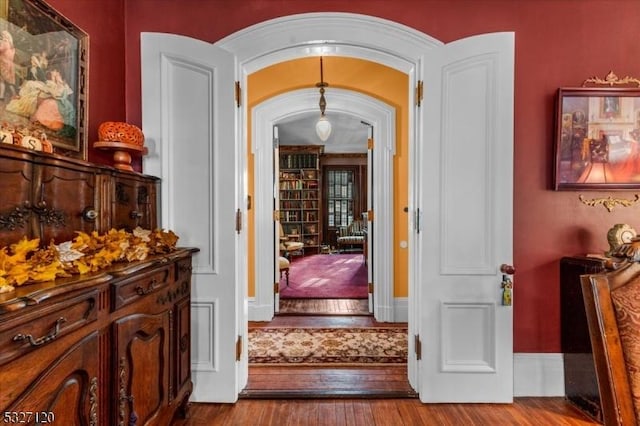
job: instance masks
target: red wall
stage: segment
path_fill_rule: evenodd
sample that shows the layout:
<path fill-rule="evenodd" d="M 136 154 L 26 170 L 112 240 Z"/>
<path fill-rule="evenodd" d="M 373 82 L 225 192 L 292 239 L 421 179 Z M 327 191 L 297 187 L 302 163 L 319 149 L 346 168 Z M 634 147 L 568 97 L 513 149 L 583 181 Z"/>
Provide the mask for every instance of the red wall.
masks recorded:
<path fill-rule="evenodd" d="M 91 143 L 97 139 L 97 128 L 103 121 L 126 121 L 125 74 L 125 39 L 124 0 L 101 0 L 97 1 L 63 0 L 47 0 L 50 5 L 89 35 L 89 109 L 88 132 L 89 160 L 94 162 L 110 164 L 111 155 L 103 152 L 91 149 Z"/>
<path fill-rule="evenodd" d="M 640 77 L 640 0 L 421 0 L 353 0 L 347 1 L 285 0 L 235 0 L 231 1 L 175 0 L 96 1 L 50 0 L 50 3 L 91 34 L 90 137 L 101 120 L 125 118 L 136 125 L 141 121 L 140 94 L 139 33 L 145 31 L 176 33 L 213 42 L 253 24 L 290 14 L 328 11 L 358 13 L 380 17 L 407 25 L 445 42 L 477 34 L 500 31 L 514 31 L 516 35 L 514 241 L 515 285 L 515 352 L 560 352 L 558 262 L 562 256 L 590 252 L 602 252 L 607 249 L 606 232 L 614 223 L 629 223 L 640 229 L 639 206 L 616 209 L 609 214 L 603 207 L 588 207 L 578 201 L 579 192 L 552 192 L 554 104 L 555 94 L 559 87 L 579 86 L 586 78 L 606 75 L 611 69 L 621 77 L 628 75 Z M 612 195 L 631 199 L 633 192 L 609 193 L 584 193 L 588 198 Z"/>

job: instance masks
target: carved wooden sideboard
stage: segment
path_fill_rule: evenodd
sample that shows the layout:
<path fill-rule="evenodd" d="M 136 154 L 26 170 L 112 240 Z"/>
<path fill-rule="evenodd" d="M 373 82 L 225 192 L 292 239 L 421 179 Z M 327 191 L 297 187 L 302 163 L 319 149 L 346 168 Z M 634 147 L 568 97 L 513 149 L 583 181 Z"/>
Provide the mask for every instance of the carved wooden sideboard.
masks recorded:
<path fill-rule="evenodd" d="M 20 286 L 13 292 L 0 294 L 0 415 L 9 420 L 28 420 L 27 424 L 40 423 L 98 425 L 168 425 L 176 412 L 185 412 L 192 387 L 190 368 L 190 292 L 192 256 L 197 249 L 178 249 L 170 254 L 153 256 L 144 261 L 118 264 L 97 273 Z M 151 229 L 156 228 L 156 178 L 71 159 L 9 147 L 0 147 L 0 246 L 12 244 L 25 236 L 29 238 L 40 237 L 42 245 L 71 240 L 77 230 L 104 232 L 112 228 L 132 230 L 135 226 Z"/>
<path fill-rule="evenodd" d="M 24 236 L 41 239 L 41 244 L 47 244 L 52 240 L 57 243 L 73 239 L 78 231 L 89 232 L 93 231 L 104 232 L 112 228 L 131 230 L 137 226 L 147 229 L 155 227 L 157 220 L 157 178 L 51 154 L 45 154 L 8 145 L 0 148 L 0 247 L 16 242 Z"/>
<path fill-rule="evenodd" d="M 171 254 L 150 258 L 146 261 L 123 264 L 96 274 L 19 287 L 12 293 L 0 294 L 0 413 L 45 413 L 55 419 L 55 424 L 116 425 L 167 425 L 179 409 L 184 416 L 192 389 L 190 369 L 190 289 L 192 249 L 179 249 Z"/>

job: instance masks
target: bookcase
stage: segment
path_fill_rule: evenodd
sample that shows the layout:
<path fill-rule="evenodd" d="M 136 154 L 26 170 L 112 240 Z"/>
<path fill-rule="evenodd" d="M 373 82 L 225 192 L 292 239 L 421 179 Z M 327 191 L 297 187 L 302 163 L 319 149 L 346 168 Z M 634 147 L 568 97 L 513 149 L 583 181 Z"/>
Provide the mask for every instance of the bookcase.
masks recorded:
<path fill-rule="evenodd" d="M 281 146 L 279 160 L 279 176 L 280 220 L 286 237 L 290 240 L 304 242 L 304 253 L 319 253 L 321 241 L 321 199 L 320 158 L 322 151 L 322 146 Z"/>

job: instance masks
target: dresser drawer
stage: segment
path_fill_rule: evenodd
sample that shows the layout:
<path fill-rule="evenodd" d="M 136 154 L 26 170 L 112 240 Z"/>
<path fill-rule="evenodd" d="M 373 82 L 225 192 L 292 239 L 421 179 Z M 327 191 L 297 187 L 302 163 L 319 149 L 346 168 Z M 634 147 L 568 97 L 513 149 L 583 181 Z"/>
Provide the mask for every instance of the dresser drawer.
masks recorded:
<path fill-rule="evenodd" d="M 0 365 L 36 349 L 46 346 L 53 341 L 61 338 L 97 319 L 97 309 L 98 291 L 95 290 L 67 300 L 62 303 L 56 303 L 31 310 L 19 318 L 6 323 L 0 331 Z"/>
<path fill-rule="evenodd" d="M 168 286 L 173 283 L 172 265 L 166 265 L 164 267 L 127 279 L 114 283 L 112 287 L 112 296 L 113 310 L 118 309 L 135 301 L 147 295 L 155 292 Z"/>

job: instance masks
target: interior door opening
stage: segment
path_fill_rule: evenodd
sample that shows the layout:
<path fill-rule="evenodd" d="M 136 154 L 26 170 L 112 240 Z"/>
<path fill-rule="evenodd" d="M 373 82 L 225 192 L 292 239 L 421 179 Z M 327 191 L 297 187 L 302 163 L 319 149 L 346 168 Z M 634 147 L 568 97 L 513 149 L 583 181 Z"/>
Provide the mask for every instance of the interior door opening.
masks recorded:
<path fill-rule="evenodd" d="M 371 236 L 375 230 L 376 238 L 368 241 L 380 245 L 379 249 L 369 245 L 367 265 L 371 272 L 367 285 L 371 282 L 372 274 L 379 278 L 376 290 L 375 306 L 372 296 L 367 301 L 372 315 L 355 317 L 346 315 L 332 319 L 345 325 L 345 321 L 353 327 L 365 320 L 367 325 L 377 326 L 390 323 L 408 327 L 408 323 L 396 318 L 393 292 L 394 260 L 393 234 L 394 230 L 394 157 L 396 153 L 396 106 L 357 91 L 332 88 L 330 110 L 326 115 L 335 124 L 340 121 L 336 114 L 352 117 L 361 133 L 359 139 L 361 160 L 368 171 L 375 167 L 376 175 L 368 174 L 363 191 L 370 191 L 373 186 L 379 189 L 374 204 L 358 207 L 363 212 L 354 212 L 354 217 L 367 211 L 367 226 Z M 276 95 L 253 106 L 250 132 L 252 136 L 251 151 L 253 158 L 254 170 L 252 210 L 255 218 L 255 281 L 256 295 L 249 305 L 249 327 L 253 327 L 255 323 L 279 323 L 286 316 L 274 315 L 278 293 L 274 293 L 274 282 L 278 281 L 275 259 L 278 252 L 278 223 L 273 214 L 278 208 L 279 185 L 276 181 L 274 171 L 279 165 L 278 152 L 284 145 L 287 129 L 285 123 L 306 114 L 311 122 L 304 128 L 312 134 L 310 138 L 294 138 L 294 143 L 300 145 L 301 140 L 317 140 L 313 128 L 318 118 L 316 90 L 303 89 Z M 407 367 L 398 374 L 403 378 L 401 383 L 407 385 Z M 370 143 L 374 137 L 379 142 L 374 155 Z M 377 221 L 371 222 L 370 211 L 375 212 Z M 319 375 L 323 369 L 309 366 Z M 266 259 L 260 253 L 274 253 Z M 253 382 L 254 374 L 249 373 L 249 382 Z M 367 193 L 367 200 L 370 204 L 373 198 Z M 376 254 L 374 262 L 371 257 L 372 252 Z M 343 151 L 338 157 L 348 154 Z M 309 317 L 315 321 L 320 317 Z"/>
<path fill-rule="evenodd" d="M 275 255 L 280 258 L 278 266 L 284 265 L 279 274 L 279 297 L 275 298 L 277 314 L 311 314 L 316 313 L 342 315 L 371 315 L 368 287 L 370 281 L 372 261 L 368 259 L 369 232 L 367 219 L 369 184 L 367 153 L 321 153 L 317 161 L 295 162 L 309 155 L 304 147 L 279 145 L 279 162 L 274 176 L 278 189 L 280 223 L 276 230 L 280 248 Z"/>
<path fill-rule="evenodd" d="M 373 182 L 372 163 L 372 147 L 373 131 L 371 125 L 358 120 L 357 124 L 362 132 L 361 152 L 332 154 L 324 152 L 317 158 L 313 157 L 318 151 L 316 147 L 287 146 L 282 143 L 282 135 L 287 133 L 286 125 L 278 124 L 274 131 L 274 152 L 272 181 L 274 190 L 274 207 L 280 220 L 275 222 L 274 235 L 278 241 L 274 254 L 275 259 L 285 254 L 292 265 L 312 258 L 354 256 L 358 259 L 358 265 L 365 268 L 366 298 L 359 300 L 363 303 L 362 314 L 356 315 L 341 312 L 334 306 L 327 308 L 322 316 L 304 315 L 309 313 L 302 302 L 299 312 L 276 312 L 276 316 L 268 323 L 278 327 L 316 327 L 326 329 L 344 328 L 346 324 L 356 327 L 374 327 L 384 325 L 375 320 L 372 313 L 372 298 L 368 291 L 371 280 L 373 259 L 370 247 L 371 236 L 369 232 Z M 383 379 L 387 384 L 384 392 L 368 384 L 377 382 L 374 378 L 378 373 L 363 362 L 352 367 L 362 375 L 371 376 L 370 380 L 356 380 L 349 385 L 352 392 L 378 392 L 387 396 L 396 392 L 406 396 L 415 392 L 408 382 L 406 366 L 393 366 L 393 380 L 389 376 Z M 278 383 L 260 385 L 264 368 L 250 369 L 247 394 L 276 392 L 280 388 Z M 311 383 L 322 383 L 328 380 L 325 374 L 332 374 L 333 369 L 325 365 L 311 367 L 316 379 Z M 326 306 L 337 303 L 334 299 L 307 298 L 302 300 L 315 305 L 322 304 Z M 310 384 L 304 389 L 310 394 L 323 390 L 321 385 Z M 281 290 L 273 299 L 281 307 L 284 301 Z M 298 370 L 290 370 L 289 381 L 294 381 Z M 286 285 L 286 276 L 280 276 L 280 290 Z M 407 323 L 394 323 L 394 327 L 406 327 Z M 250 322 L 250 327 L 258 326 Z M 268 326 L 260 323 L 259 327 Z"/>
<path fill-rule="evenodd" d="M 404 127 L 398 153 L 412 157 L 408 175 L 396 178 L 410 185 L 408 213 L 433 233 L 409 234 L 408 242 L 394 239 L 392 226 L 379 226 L 382 220 L 393 223 L 393 193 L 375 185 L 380 198 L 375 205 L 376 249 L 393 254 L 395 246 L 410 248 L 408 312 L 410 335 L 419 333 L 429 341 L 419 366 L 414 356 L 409 359 L 410 377 L 424 402 L 482 401 L 507 402 L 513 390 L 512 318 L 508 309 L 499 309 L 501 317 L 492 316 L 490 303 L 473 312 L 494 319 L 499 328 L 481 327 L 487 321 L 476 321 L 470 329 L 468 321 L 448 321 L 448 347 L 473 351 L 482 346 L 469 344 L 467 332 L 495 332 L 499 359 L 494 364 L 465 353 L 455 353 L 444 372 L 440 331 L 424 312 L 434 312 L 442 293 L 421 291 L 417 284 L 453 276 L 449 271 L 463 260 L 477 260 L 477 256 L 462 256 L 444 249 L 460 247 L 455 241 L 477 241 L 463 246 L 477 253 L 496 254 L 500 263 L 511 263 L 512 164 L 513 144 L 513 33 L 486 34 L 445 44 L 432 37 L 396 23 L 362 15 L 334 13 L 321 13 L 283 17 L 234 33 L 214 45 L 182 36 L 142 33 L 142 127 L 156 144 L 151 155 L 145 157 L 145 171 L 171 184 L 162 186 L 162 225 L 183 233 L 186 243 L 206 249 L 215 248 L 216 256 L 202 255 L 194 271 L 195 284 L 212 291 L 229 290 L 226 294 L 196 292 L 192 304 L 195 349 L 193 362 L 194 401 L 234 402 L 246 376 L 246 357 L 238 363 L 234 354 L 250 316 L 273 317 L 273 281 L 259 258 L 249 266 L 241 255 L 234 263 L 234 242 L 237 253 L 247 253 L 247 235 L 233 233 L 236 212 L 247 213 L 247 164 L 243 142 L 244 124 L 249 118 L 259 128 L 250 148 L 257 168 L 269 167 L 269 174 L 254 174 L 268 182 L 255 181 L 255 216 L 263 221 L 255 225 L 254 243 L 258 253 L 270 253 L 273 247 L 272 220 L 272 199 L 258 203 L 261 193 L 272 194 L 271 170 L 272 140 L 268 136 L 270 125 L 295 110 L 317 111 L 317 90 L 299 90 L 300 97 L 276 96 L 252 107 L 237 108 L 234 100 L 234 65 L 242 87 L 247 87 L 247 76 L 289 59 L 329 52 L 385 64 L 390 72 L 404 75 L 407 100 L 393 104 L 408 107 L 398 121 Z M 374 117 L 379 148 L 375 163 L 378 182 L 395 188 L 391 166 L 396 155 L 394 107 L 375 98 L 353 97 L 340 105 L 340 90 L 332 89 L 332 109 L 356 112 L 356 102 L 364 117 Z M 181 209 L 178 195 L 188 194 L 191 200 L 212 200 L 213 189 L 201 196 L 193 190 L 211 189 L 184 172 L 212 170 L 222 177 L 219 200 L 234 202 L 233 209 L 217 202 L 205 202 L 202 209 Z M 438 182 L 441 158 L 457 160 L 446 164 L 460 186 L 442 188 L 447 200 L 459 202 L 458 216 L 439 215 L 440 186 L 420 183 Z M 394 318 L 393 292 L 383 293 L 376 285 L 377 307 L 386 321 Z M 393 257 L 386 254 L 376 258 L 377 280 L 393 283 L 393 264 Z M 412 115 L 416 80 L 436 83 L 425 97 L 420 114 Z M 483 239 L 470 239 L 469 230 L 483 230 L 486 217 L 500 217 L 494 232 Z M 430 141 L 453 152 L 468 152 L 464 158 L 457 155 L 438 156 L 421 141 Z M 255 270 L 256 295 L 247 309 L 247 271 Z M 501 194 L 483 209 L 464 195 Z M 469 191 L 469 183 L 502 182 L 504 187 L 488 190 Z M 482 270 L 480 276 L 488 277 L 486 301 L 497 298 L 492 275 Z M 474 171 L 485 164 L 493 179 L 473 180 Z M 497 374 L 478 374 L 477 365 L 497 365 Z M 224 171 L 229 158 L 236 158 L 238 173 Z M 458 305 L 440 312 L 455 320 Z M 232 232 L 202 232 L 218 224 Z M 482 244 L 485 240 L 505 243 L 494 250 Z M 441 288 L 469 294 L 443 280 Z M 210 93 L 197 104 L 189 93 Z M 199 220 L 181 220 L 180 214 L 198 214 Z M 468 218 L 468 205 L 484 215 Z M 235 196 L 229 196 L 229 183 L 236 177 Z M 190 150 L 176 149 L 184 140 L 193 144 Z M 208 278 L 222 279 L 226 285 L 209 285 Z M 450 106 L 444 118 L 437 107 L 442 105 Z M 437 230 L 446 230 L 447 240 L 439 240 Z M 489 161 L 477 161 L 490 153 L 496 156 Z M 162 114 L 183 109 L 190 114 Z M 268 78 L 270 90 L 274 91 L 274 78 Z M 220 272 L 240 273 L 236 279 Z M 212 122 L 237 124 L 215 127 Z M 468 299 L 458 301 L 461 306 L 469 307 Z M 228 156 L 223 148 L 236 147 Z M 436 275 L 444 266 L 448 275 Z M 474 387 L 462 381 L 474 379 Z M 209 162 L 225 159 L 220 165 Z M 502 144 L 493 149 L 492 141 Z M 460 366 L 459 359 L 470 361 Z M 263 303 L 266 293 L 270 303 Z"/>

